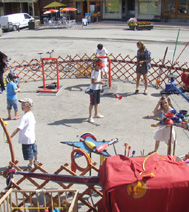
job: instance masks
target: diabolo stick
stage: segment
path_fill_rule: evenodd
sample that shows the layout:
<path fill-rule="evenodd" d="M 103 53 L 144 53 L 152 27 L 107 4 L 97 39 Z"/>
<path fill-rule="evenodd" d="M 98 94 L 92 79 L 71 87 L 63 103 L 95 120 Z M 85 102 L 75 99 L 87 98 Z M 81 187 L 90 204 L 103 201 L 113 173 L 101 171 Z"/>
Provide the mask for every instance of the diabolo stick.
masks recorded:
<path fill-rule="evenodd" d="M 132 158 L 134 156 L 136 151 L 134 149 L 132 152 Z"/>
<path fill-rule="evenodd" d="M 124 143 L 125 148 L 124 155 L 126 156 L 127 147 L 130 145 L 126 143 Z"/>
<path fill-rule="evenodd" d="M 117 137 L 116 139 L 114 139 L 107 144 L 103 144 L 97 147 L 96 150 L 98 153 L 99 153 L 105 150 L 108 146 L 117 142 L 118 141 Z"/>
<path fill-rule="evenodd" d="M 130 153 L 131 147 L 131 146 L 128 147 L 128 152 L 127 156 L 128 158 Z"/>

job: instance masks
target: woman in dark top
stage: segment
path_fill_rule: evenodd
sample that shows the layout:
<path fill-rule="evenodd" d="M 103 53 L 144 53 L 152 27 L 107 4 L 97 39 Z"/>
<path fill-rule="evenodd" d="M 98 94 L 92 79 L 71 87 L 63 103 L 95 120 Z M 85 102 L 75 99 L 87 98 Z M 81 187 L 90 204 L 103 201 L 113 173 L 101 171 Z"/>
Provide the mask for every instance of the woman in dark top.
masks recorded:
<path fill-rule="evenodd" d="M 4 93 L 5 92 L 5 88 L 4 84 L 3 77 L 4 70 L 6 66 L 6 63 L 5 63 L 8 57 L 4 53 L 0 52 L 0 78 L 1 92 L 0 93 Z"/>
<path fill-rule="evenodd" d="M 139 88 L 140 78 L 142 74 L 144 78 L 145 87 L 144 94 L 147 95 L 148 93 L 147 89 L 148 87 L 148 79 L 147 75 L 148 71 L 151 67 L 151 52 L 148 50 L 146 48 L 143 42 L 142 41 L 138 41 L 140 42 L 137 42 L 138 51 L 137 52 L 137 66 L 136 71 L 137 75 L 136 88 L 135 94 L 138 94 L 139 92 Z"/>

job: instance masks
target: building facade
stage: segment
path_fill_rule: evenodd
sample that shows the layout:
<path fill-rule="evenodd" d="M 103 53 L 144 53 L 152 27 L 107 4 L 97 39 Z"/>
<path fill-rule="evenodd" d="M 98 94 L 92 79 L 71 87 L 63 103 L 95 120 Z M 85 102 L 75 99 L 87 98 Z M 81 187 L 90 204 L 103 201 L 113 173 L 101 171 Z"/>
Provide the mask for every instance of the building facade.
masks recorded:
<path fill-rule="evenodd" d="M 167 17 L 172 19 L 189 20 L 189 0 L 71 0 L 56 0 L 59 2 L 63 3 L 68 7 L 74 7 L 78 10 L 70 13 L 72 17 L 79 21 L 88 14 L 93 21 L 93 15 L 95 11 L 98 12 L 98 20 L 104 19 L 111 20 L 127 20 L 131 17 L 135 17 L 141 20 L 153 20 L 159 17 Z M 36 15 L 42 19 L 45 6 L 54 0 L 0 0 L 0 15 L 4 15 L 14 13 L 22 12 L 26 12 L 35 17 Z"/>
<path fill-rule="evenodd" d="M 38 4 L 38 0 L 1 0 L 0 14 L 1 16 L 4 15 L 15 13 L 25 12 L 28 13 L 33 16 L 37 16 L 39 15 Z"/>

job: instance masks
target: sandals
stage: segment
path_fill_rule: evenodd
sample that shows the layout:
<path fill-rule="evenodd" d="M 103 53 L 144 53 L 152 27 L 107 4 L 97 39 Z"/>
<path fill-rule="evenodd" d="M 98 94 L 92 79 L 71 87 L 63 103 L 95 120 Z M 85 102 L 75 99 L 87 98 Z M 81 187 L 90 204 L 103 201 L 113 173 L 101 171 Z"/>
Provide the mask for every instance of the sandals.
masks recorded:
<path fill-rule="evenodd" d="M 12 119 L 12 115 L 11 114 L 9 118 L 8 116 L 8 120 L 11 120 Z"/>
<path fill-rule="evenodd" d="M 18 117 L 18 116 L 13 119 L 16 120 L 17 120 L 21 118 L 22 117 Z"/>

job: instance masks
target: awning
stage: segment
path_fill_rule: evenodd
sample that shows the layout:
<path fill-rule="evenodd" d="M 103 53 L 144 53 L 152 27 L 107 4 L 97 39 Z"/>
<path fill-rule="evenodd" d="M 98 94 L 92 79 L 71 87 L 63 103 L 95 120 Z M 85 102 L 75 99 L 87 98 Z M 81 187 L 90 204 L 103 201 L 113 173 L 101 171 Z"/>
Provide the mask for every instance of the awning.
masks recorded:
<path fill-rule="evenodd" d="M 34 3 L 38 1 L 39 0 L 1 0 L 2 3 Z"/>

